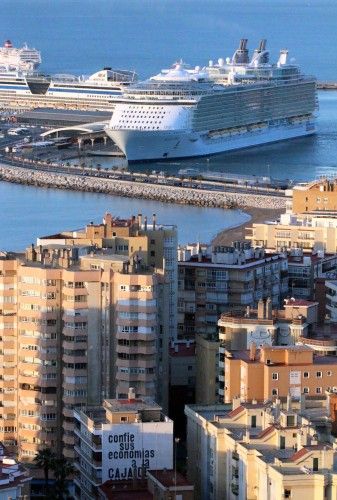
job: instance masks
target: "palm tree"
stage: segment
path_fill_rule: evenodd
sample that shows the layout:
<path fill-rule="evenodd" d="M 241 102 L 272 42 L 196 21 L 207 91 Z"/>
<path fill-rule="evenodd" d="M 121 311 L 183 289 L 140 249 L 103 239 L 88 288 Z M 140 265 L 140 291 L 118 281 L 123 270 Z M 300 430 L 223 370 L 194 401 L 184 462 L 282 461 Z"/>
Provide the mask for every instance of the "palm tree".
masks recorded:
<path fill-rule="evenodd" d="M 49 471 L 54 468 L 54 463 L 56 459 L 56 455 L 54 453 L 51 449 L 47 448 L 46 449 L 40 450 L 35 457 L 34 460 L 37 466 L 44 471 L 45 485 L 45 497 L 49 496 L 48 495 L 49 477 Z"/>
<path fill-rule="evenodd" d="M 74 468 L 72 464 L 68 460 L 63 457 L 54 460 L 52 468 L 54 473 L 55 481 L 55 499 L 62 500 L 67 497 L 68 493 L 68 488 L 66 482 L 67 477 L 74 473 Z"/>

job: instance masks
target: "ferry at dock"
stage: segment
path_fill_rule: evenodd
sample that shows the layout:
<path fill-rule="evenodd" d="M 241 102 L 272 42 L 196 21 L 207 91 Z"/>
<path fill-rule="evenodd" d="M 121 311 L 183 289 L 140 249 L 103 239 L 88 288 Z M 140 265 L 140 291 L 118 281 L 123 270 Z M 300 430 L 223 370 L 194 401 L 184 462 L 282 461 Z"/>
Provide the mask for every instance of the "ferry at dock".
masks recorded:
<path fill-rule="evenodd" d="M 137 75 L 133 71 L 113 69 L 107 67 L 88 77 L 63 74 L 49 76 L 38 74 L 34 72 L 10 71 L 0 72 L 0 108 L 27 109 L 46 107 L 60 109 L 103 110 L 112 111 L 114 107 L 113 98 L 121 95 L 126 86 L 137 81 Z"/>

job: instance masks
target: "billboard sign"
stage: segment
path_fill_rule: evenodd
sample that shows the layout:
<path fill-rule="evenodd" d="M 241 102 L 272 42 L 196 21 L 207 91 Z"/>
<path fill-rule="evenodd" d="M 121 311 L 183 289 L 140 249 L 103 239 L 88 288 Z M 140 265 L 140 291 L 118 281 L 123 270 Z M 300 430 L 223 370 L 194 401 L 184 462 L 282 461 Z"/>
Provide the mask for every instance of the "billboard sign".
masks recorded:
<path fill-rule="evenodd" d="M 173 469 L 173 421 L 165 422 L 146 422 L 118 424 L 114 425 L 104 424 L 102 431 L 102 482 L 109 480 L 122 480 L 142 477 L 146 469 Z"/>

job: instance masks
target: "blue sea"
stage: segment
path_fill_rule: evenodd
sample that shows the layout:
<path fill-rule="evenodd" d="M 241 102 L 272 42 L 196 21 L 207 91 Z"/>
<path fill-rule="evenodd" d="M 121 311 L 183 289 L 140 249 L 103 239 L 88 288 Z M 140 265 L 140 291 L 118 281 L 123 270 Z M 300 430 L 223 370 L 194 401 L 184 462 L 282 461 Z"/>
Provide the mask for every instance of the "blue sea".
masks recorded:
<path fill-rule="evenodd" d="M 267 38 L 272 60 L 276 59 L 281 48 L 288 48 L 291 55 L 307 73 L 316 75 L 320 81 L 337 81 L 337 53 L 336 46 L 337 2 L 332 0 L 1 0 L 0 29 L 3 40 L 10 38 L 16 47 L 26 42 L 42 51 L 43 64 L 40 69 L 47 73 L 91 74 L 104 66 L 134 69 L 142 79 L 156 73 L 181 58 L 193 65 L 204 65 L 210 59 L 231 56 L 238 44 L 240 38 L 248 38 L 251 52 L 262 38 Z M 31 242 L 33 236 L 67 227 L 76 227 L 86 222 L 88 218 L 98 220 L 106 209 L 123 216 L 140 211 L 149 213 L 157 212 L 165 222 L 179 225 L 181 242 L 196 239 L 206 240 L 222 228 L 241 222 L 242 214 L 189 207 L 177 207 L 142 201 L 79 193 L 50 191 L 0 183 L 0 248 L 16 248 Z M 182 168 L 193 168 L 271 176 L 275 178 L 299 180 L 312 179 L 322 174 L 337 174 L 337 92 L 319 92 L 320 113 L 318 120 L 318 132 L 316 136 L 208 158 L 150 165 L 152 169 L 174 172 Z M 137 168 L 148 169 L 148 164 Z"/>

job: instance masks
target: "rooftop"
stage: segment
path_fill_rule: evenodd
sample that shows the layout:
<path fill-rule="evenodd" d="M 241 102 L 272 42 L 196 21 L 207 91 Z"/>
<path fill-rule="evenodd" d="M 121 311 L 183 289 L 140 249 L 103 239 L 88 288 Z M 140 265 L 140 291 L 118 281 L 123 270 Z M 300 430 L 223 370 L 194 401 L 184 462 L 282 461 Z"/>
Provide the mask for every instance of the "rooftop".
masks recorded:
<path fill-rule="evenodd" d="M 164 469 L 165 470 L 149 470 L 148 475 L 153 477 L 162 485 L 166 488 L 171 488 L 176 486 L 179 487 L 184 486 L 188 486 L 192 487 L 192 484 L 180 473 L 176 471 Z"/>

